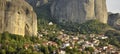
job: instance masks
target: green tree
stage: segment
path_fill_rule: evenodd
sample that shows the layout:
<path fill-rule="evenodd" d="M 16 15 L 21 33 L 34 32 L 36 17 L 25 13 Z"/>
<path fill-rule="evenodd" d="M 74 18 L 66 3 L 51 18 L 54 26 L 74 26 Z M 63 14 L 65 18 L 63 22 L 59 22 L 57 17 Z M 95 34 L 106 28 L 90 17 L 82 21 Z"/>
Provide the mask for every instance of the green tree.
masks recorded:
<path fill-rule="evenodd" d="M 43 52 L 45 54 L 49 54 L 49 50 L 47 46 L 45 46 L 41 45 L 39 48 L 41 52 Z"/>
<path fill-rule="evenodd" d="M 100 34 L 104 32 L 105 30 L 109 28 L 110 27 L 106 24 L 102 23 L 97 20 L 90 20 L 86 22 L 82 24 L 81 23 L 80 29 L 80 33 L 85 34 L 92 34 L 90 33 Z"/>
<path fill-rule="evenodd" d="M 0 54 L 6 54 L 6 50 L 5 49 L 1 49 L 0 52 Z"/>
<path fill-rule="evenodd" d="M 85 50 L 91 52 L 91 53 L 94 52 L 94 48 L 92 47 L 86 47 Z"/>
<path fill-rule="evenodd" d="M 16 50 L 16 49 L 10 46 L 8 48 L 8 53 L 9 53 L 13 54 Z"/>

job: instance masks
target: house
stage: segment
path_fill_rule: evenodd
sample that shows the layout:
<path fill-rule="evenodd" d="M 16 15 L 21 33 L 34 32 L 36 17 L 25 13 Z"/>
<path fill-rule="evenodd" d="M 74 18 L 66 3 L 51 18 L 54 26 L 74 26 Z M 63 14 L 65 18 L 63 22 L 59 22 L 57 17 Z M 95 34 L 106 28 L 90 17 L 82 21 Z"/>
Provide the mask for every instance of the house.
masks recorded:
<path fill-rule="evenodd" d="M 103 50 L 105 50 L 109 47 L 107 46 L 105 46 L 104 45 Z"/>
<path fill-rule="evenodd" d="M 24 43 L 24 48 L 27 50 L 28 49 L 30 45 L 26 43 L 25 45 Z"/>
<path fill-rule="evenodd" d="M 84 39 L 82 39 L 77 42 L 79 44 L 80 44 L 84 42 Z"/>
<path fill-rule="evenodd" d="M 86 41 L 85 42 L 82 46 L 83 50 L 84 49 L 87 47 L 94 47 L 94 44 L 90 43 L 92 42 Z"/>
<path fill-rule="evenodd" d="M 49 22 L 48 25 L 53 25 L 53 22 Z"/>
<path fill-rule="evenodd" d="M 70 46 L 70 43 L 63 43 L 63 44 L 62 48 L 66 48 L 66 47 Z"/>
<path fill-rule="evenodd" d="M 66 54 L 66 52 L 62 50 L 60 50 L 59 54 Z"/>
<path fill-rule="evenodd" d="M 102 39 L 107 39 L 108 37 L 107 36 L 103 36 L 103 37 L 100 38 Z"/>
<path fill-rule="evenodd" d="M 79 38 L 77 37 L 73 37 L 74 42 L 75 41 L 79 40 Z"/>

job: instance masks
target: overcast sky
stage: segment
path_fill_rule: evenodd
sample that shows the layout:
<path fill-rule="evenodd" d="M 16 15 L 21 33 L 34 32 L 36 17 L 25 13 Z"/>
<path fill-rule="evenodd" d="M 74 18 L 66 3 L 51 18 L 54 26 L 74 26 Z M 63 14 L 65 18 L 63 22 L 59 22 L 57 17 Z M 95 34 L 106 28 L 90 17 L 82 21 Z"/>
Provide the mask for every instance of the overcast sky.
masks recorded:
<path fill-rule="evenodd" d="M 113 13 L 119 12 L 120 14 L 120 0 L 107 0 L 107 8 L 109 12 L 115 12 Z"/>

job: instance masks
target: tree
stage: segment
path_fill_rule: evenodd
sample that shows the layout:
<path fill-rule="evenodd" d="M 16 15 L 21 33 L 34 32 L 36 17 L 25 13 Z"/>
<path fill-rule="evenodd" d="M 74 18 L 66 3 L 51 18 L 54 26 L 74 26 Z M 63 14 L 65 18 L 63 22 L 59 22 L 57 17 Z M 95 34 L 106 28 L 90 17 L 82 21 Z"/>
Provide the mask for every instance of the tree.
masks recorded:
<path fill-rule="evenodd" d="M 11 46 L 9 46 L 8 49 L 8 53 L 12 54 L 13 53 L 17 50 Z"/>
<path fill-rule="evenodd" d="M 120 33 L 114 30 L 109 30 L 105 32 L 105 35 L 109 37 L 116 36 L 120 36 Z"/>
<path fill-rule="evenodd" d="M 6 54 L 6 50 L 5 49 L 1 49 L 0 52 L 0 54 Z"/>
<path fill-rule="evenodd" d="M 10 38 L 9 33 L 7 32 L 5 32 L 3 33 L 1 38 L 3 39 L 1 40 L 9 40 Z"/>
<path fill-rule="evenodd" d="M 26 54 L 31 54 L 32 52 L 32 50 L 30 49 L 28 49 L 23 52 Z"/>
<path fill-rule="evenodd" d="M 110 27 L 106 24 L 102 23 L 97 20 L 90 20 L 80 25 L 80 31 L 79 29 L 80 33 L 85 34 L 92 34 L 90 33 L 100 34 L 104 32 L 107 28 L 108 28 Z"/>
<path fill-rule="evenodd" d="M 85 50 L 91 52 L 91 53 L 94 52 L 94 48 L 92 47 L 86 47 Z"/>
<path fill-rule="evenodd" d="M 43 52 L 45 54 L 49 54 L 49 51 L 47 46 L 45 46 L 41 45 L 39 48 L 41 52 Z"/>

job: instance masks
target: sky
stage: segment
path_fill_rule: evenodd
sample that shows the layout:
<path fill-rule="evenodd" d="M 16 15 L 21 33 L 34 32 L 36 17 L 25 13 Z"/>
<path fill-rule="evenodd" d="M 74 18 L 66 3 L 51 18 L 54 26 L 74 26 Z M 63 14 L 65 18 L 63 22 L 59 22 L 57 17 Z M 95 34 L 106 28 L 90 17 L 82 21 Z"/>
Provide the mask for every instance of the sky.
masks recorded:
<path fill-rule="evenodd" d="M 119 13 L 120 13 L 120 0 L 107 0 L 107 6 L 108 12 Z"/>

